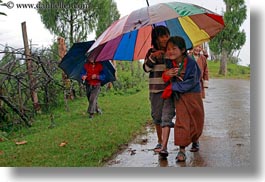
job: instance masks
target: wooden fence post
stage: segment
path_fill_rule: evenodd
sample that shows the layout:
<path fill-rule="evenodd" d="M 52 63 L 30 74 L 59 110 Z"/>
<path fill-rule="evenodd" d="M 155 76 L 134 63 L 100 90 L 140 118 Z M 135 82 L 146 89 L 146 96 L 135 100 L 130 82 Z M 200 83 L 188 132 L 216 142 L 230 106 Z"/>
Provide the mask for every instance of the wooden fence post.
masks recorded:
<path fill-rule="evenodd" d="M 35 87 L 36 81 L 34 77 L 33 78 L 32 70 L 32 66 L 33 68 L 31 57 L 28 41 L 27 31 L 26 26 L 26 22 L 22 22 L 22 32 L 24 45 L 26 60 L 27 69 L 29 80 L 29 85 L 31 98 L 33 103 L 33 108 L 34 106 L 35 111 L 40 111 L 41 108 L 39 102 L 38 103 L 38 98 L 37 93 L 34 87 Z"/>

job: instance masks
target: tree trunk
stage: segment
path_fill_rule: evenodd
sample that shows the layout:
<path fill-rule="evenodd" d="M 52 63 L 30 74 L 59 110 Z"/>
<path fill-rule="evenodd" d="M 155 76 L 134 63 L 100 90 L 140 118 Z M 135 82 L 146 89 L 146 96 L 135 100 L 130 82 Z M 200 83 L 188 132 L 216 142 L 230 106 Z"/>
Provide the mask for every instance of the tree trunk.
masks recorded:
<path fill-rule="evenodd" d="M 62 79 L 66 90 L 66 96 L 64 96 L 68 99 L 74 99 L 74 92 L 72 87 L 72 83 L 70 79 L 68 79 L 66 74 L 63 71 L 62 75 Z M 66 47 L 65 43 L 64 38 L 60 37 L 57 38 L 58 45 L 58 49 L 60 60 L 61 61 L 63 57 L 64 57 L 67 51 L 66 52 Z"/>
<path fill-rule="evenodd" d="M 74 41 L 73 35 L 74 37 L 73 33 L 74 35 L 73 31 L 74 33 L 73 26 L 73 21 L 74 23 L 73 17 L 73 13 L 74 12 L 70 11 L 71 15 L 70 16 L 70 46 L 72 46 Z"/>
<path fill-rule="evenodd" d="M 40 106 L 38 100 L 37 92 L 36 92 L 34 87 L 36 83 L 36 81 L 34 77 L 33 78 L 32 69 L 32 62 L 29 48 L 28 41 L 26 26 L 26 22 L 23 22 L 22 25 L 22 31 L 24 44 L 26 59 L 27 70 L 29 79 L 29 84 L 31 97 L 35 111 L 40 111 Z"/>
<path fill-rule="evenodd" d="M 220 64 L 219 74 L 222 75 L 226 76 L 227 72 L 227 51 L 223 50 L 222 53 L 221 57 Z"/>

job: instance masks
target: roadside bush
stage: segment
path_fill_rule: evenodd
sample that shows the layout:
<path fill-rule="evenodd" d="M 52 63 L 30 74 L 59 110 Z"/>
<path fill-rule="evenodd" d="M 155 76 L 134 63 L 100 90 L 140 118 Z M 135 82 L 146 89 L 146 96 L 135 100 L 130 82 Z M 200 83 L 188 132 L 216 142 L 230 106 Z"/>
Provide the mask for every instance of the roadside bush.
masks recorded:
<path fill-rule="evenodd" d="M 104 95 L 104 92 L 111 92 L 115 95 L 127 95 L 136 93 L 142 90 L 142 89 L 146 89 L 147 84 L 147 75 L 143 70 L 142 66 L 142 62 L 138 61 L 129 62 L 127 61 L 120 61 L 116 63 L 117 76 L 117 80 L 113 82 L 112 87 L 114 88 L 112 89 L 104 89 L 104 86 L 101 92 L 102 95 Z"/>

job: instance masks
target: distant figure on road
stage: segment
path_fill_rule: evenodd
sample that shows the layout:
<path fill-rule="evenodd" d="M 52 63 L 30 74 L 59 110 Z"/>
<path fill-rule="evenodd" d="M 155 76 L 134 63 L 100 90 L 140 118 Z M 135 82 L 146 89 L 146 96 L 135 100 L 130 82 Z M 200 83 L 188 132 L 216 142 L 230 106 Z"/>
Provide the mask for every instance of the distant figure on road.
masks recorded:
<path fill-rule="evenodd" d="M 201 89 L 202 98 L 205 98 L 205 88 L 208 88 L 209 82 L 209 76 L 207 60 L 208 54 L 202 47 L 202 45 L 199 45 L 195 47 L 190 51 L 190 56 L 192 56 L 197 63 L 200 69 L 201 73 L 200 81 L 201 87 L 202 91 Z"/>
<path fill-rule="evenodd" d="M 187 55 L 186 45 L 185 41 L 182 37 L 174 36 L 176 37 L 171 37 L 168 41 L 166 49 L 166 55 L 168 59 L 166 60 L 167 70 L 163 74 L 163 80 L 169 83 L 162 95 L 162 97 L 166 99 L 173 95 L 175 99 L 176 116 L 176 120 L 174 130 L 174 144 L 180 147 L 179 151 L 176 157 L 176 162 L 184 162 L 186 159 L 185 148 L 193 142 L 197 142 L 202 133 L 204 121 L 204 109 L 202 100 L 201 96 L 200 81 L 200 69 L 196 61 Z"/>

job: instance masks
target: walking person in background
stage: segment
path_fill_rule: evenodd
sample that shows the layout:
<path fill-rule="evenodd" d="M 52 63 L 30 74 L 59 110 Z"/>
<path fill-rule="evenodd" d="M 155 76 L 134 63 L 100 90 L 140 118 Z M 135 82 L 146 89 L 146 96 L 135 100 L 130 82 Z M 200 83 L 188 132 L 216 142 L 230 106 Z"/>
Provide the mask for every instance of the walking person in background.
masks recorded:
<path fill-rule="evenodd" d="M 98 101 L 97 103 L 99 92 L 100 94 L 101 80 L 102 82 L 105 78 L 105 75 L 103 71 L 103 67 L 101 63 L 100 62 L 96 62 L 93 60 L 89 60 L 84 64 L 84 68 L 82 72 L 81 73 L 81 78 L 85 84 L 86 86 L 86 95 L 89 103 L 87 111 L 89 114 L 89 118 L 91 119 L 93 118 L 95 113 L 103 114 L 102 113 L 102 112 L 98 106 Z"/>
<path fill-rule="evenodd" d="M 202 45 L 197 45 L 199 46 L 194 47 L 190 54 L 190 55 L 197 63 L 200 69 L 201 73 L 200 79 L 201 91 L 201 95 L 204 100 L 206 94 L 205 93 L 205 88 L 208 88 L 209 82 L 209 75 L 207 61 L 208 55 L 207 51 L 203 49 Z M 193 142 L 190 150 L 191 152 L 195 152 L 199 151 L 199 141 L 195 141 L 197 142 Z"/>
<path fill-rule="evenodd" d="M 187 55 L 186 45 L 185 40 L 181 37 L 176 36 L 169 39 L 166 48 L 166 55 L 168 59 L 166 60 L 167 70 L 163 74 L 163 80 L 170 83 L 163 92 L 162 97 L 166 99 L 173 95 L 175 99 L 176 116 L 176 120 L 174 130 L 174 141 L 175 145 L 180 146 L 179 151 L 176 157 L 176 162 L 184 162 L 186 159 L 185 148 L 193 142 L 197 142 L 202 133 L 204 121 L 204 109 L 202 100 L 201 96 L 200 81 L 200 70 L 197 63 L 191 57 Z"/>
<path fill-rule="evenodd" d="M 170 33 L 167 27 L 163 26 L 156 26 L 152 31 L 152 48 L 147 52 L 145 60 L 143 66 L 144 71 L 149 73 L 149 97 L 151 105 L 151 114 L 156 130 L 158 140 L 158 144 L 155 146 L 154 151 L 159 153 L 161 157 L 168 157 L 167 146 L 168 140 L 170 132 L 170 128 L 174 127 L 172 120 L 175 115 L 175 110 L 173 100 L 172 98 L 162 99 L 162 93 L 166 86 L 162 79 L 162 74 L 166 67 L 165 68 L 164 56 L 165 52 L 166 44 L 170 36 Z"/>
<path fill-rule="evenodd" d="M 190 54 L 192 57 L 197 63 L 200 69 L 201 73 L 200 81 L 201 87 L 202 90 L 201 91 L 202 97 L 204 100 L 205 96 L 205 88 L 208 88 L 209 82 L 209 75 L 207 61 L 208 54 L 207 53 L 202 47 L 202 45 L 197 45 L 199 46 L 194 47 Z"/>

